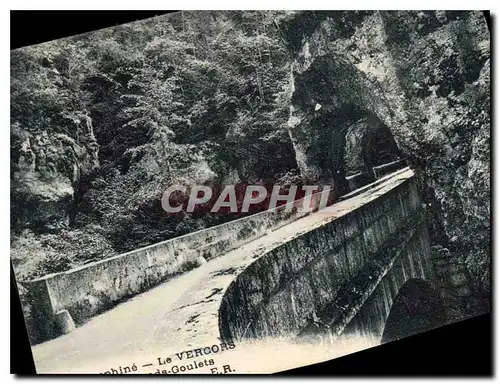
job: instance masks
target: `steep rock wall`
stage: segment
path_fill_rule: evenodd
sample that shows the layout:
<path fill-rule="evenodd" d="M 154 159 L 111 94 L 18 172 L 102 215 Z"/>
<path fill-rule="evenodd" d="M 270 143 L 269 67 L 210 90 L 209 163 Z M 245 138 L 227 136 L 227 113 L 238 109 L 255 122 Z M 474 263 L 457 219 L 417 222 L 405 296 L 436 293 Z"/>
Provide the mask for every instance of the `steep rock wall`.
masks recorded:
<path fill-rule="evenodd" d="M 422 182 L 422 193 L 430 208 L 433 243 L 446 248 L 467 262 L 469 272 L 477 290 L 486 296 L 489 291 L 490 170 L 490 87 L 489 30 L 481 12 L 314 12 L 296 13 L 281 25 L 295 59 L 292 76 L 294 90 L 289 125 L 301 173 L 313 179 L 320 179 L 338 169 L 343 173 L 344 165 L 339 151 L 344 150 L 346 120 L 372 113 L 389 128 L 400 150 L 408 159 Z M 315 144 L 322 141 L 331 142 L 327 150 Z M 318 162 L 318 158 L 326 159 L 330 162 Z M 325 163 L 334 170 L 324 168 Z"/>
<path fill-rule="evenodd" d="M 99 146 L 95 138 L 91 119 L 84 114 L 72 121 L 75 126 L 67 128 L 80 133 L 76 139 L 66 134 L 53 132 L 49 129 L 35 133 L 28 131 L 15 124 L 11 128 L 12 139 L 11 144 L 11 173 L 12 185 L 11 190 L 13 214 L 13 228 L 34 228 L 38 231 L 61 229 L 69 225 L 75 197 L 75 192 L 81 179 L 90 174 L 99 167 L 98 151 Z"/>

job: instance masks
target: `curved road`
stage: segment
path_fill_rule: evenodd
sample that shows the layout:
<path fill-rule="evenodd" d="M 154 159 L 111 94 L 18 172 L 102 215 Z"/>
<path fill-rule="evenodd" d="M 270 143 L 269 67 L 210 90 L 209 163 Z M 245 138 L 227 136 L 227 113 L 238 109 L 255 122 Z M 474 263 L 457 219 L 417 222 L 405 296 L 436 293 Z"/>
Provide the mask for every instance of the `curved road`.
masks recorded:
<path fill-rule="evenodd" d="M 138 368 L 137 373 L 155 372 L 157 368 L 163 369 L 164 366 L 158 366 L 157 358 L 171 356 L 178 352 L 222 343 L 219 339 L 217 310 L 224 291 L 236 274 L 267 250 L 303 233 L 322 225 L 368 202 L 414 174 L 410 169 L 385 177 L 370 187 L 361 189 L 350 198 L 339 202 L 324 210 L 311 214 L 210 261 L 199 267 L 135 297 L 94 318 L 70 333 L 38 345 L 32 348 L 34 359 L 38 373 L 97 373 L 108 371 L 113 367 L 135 364 Z M 154 363 L 153 367 L 141 367 L 149 363 Z M 204 356 L 197 359 L 203 361 Z"/>

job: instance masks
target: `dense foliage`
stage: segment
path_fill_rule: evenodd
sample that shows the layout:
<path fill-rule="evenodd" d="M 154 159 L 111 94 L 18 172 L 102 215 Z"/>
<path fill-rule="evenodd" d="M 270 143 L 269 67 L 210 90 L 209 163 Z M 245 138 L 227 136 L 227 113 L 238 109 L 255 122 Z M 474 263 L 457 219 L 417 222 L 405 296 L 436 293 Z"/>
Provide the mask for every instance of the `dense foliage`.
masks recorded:
<path fill-rule="evenodd" d="M 296 163 L 287 130 L 290 66 L 291 60 L 276 28 L 278 12 L 181 12 L 17 50 L 11 53 L 11 147 L 13 259 L 25 279 L 57 271 L 163 240 L 231 219 L 230 215 L 166 216 L 160 205 L 160 197 L 165 188 L 172 183 L 246 183 L 290 178 L 295 174 Z M 53 210 L 53 215 L 49 218 L 37 213 Z M 65 187 L 68 195 L 60 195 Z"/>

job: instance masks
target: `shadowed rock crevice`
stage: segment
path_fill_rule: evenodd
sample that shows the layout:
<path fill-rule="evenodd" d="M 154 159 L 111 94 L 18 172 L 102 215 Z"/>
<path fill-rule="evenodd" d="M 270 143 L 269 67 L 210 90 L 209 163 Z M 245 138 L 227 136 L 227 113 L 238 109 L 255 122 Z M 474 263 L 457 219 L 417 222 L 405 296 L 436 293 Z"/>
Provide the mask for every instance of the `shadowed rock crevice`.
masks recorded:
<path fill-rule="evenodd" d="M 385 325 L 381 341 L 383 343 L 397 340 L 423 332 L 428 331 L 445 324 L 446 318 L 442 302 L 438 292 L 432 288 L 430 284 L 420 279 L 411 279 L 404 284 L 399 291 L 395 299 Z"/>

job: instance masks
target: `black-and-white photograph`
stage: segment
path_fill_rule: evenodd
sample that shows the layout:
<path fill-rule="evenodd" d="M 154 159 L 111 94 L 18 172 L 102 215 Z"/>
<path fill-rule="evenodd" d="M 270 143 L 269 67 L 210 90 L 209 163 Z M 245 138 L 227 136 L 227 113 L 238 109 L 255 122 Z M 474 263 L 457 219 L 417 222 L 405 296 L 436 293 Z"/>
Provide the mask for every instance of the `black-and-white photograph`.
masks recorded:
<path fill-rule="evenodd" d="M 10 196 L 11 261 L 37 373 L 150 374 L 206 374 L 275 373 L 335 359 L 491 312 L 490 167 L 490 31 L 482 11 L 292 11 L 179 11 L 10 50 Z"/>

